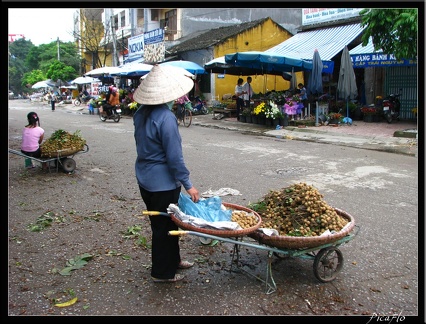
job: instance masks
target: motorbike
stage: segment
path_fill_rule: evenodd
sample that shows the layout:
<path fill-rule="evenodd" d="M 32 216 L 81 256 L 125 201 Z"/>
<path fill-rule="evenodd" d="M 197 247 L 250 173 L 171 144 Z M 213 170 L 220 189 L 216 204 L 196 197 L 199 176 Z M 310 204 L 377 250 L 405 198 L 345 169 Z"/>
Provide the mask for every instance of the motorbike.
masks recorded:
<path fill-rule="evenodd" d="M 112 106 L 104 102 L 101 107 L 103 107 L 102 108 L 99 115 L 101 121 L 105 122 L 106 120 L 111 119 L 116 123 L 120 121 L 121 117 L 121 110 L 120 105 Z"/>
<path fill-rule="evenodd" d="M 90 96 L 84 96 L 84 97 L 80 95 L 79 96 L 75 98 L 73 103 L 74 103 L 75 106 L 80 106 L 82 102 L 83 103 L 86 104 L 93 98 L 95 97 L 88 95 Z"/>
<path fill-rule="evenodd" d="M 383 105 L 383 112 L 385 120 L 389 123 L 392 123 L 393 120 L 397 120 L 399 119 L 400 107 L 400 102 L 399 98 L 401 95 L 401 93 L 397 94 L 391 94 L 384 98 L 382 105 Z"/>
<path fill-rule="evenodd" d="M 205 115 L 209 113 L 209 111 L 206 105 L 205 101 L 201 100 L 202 99 L 198 96 L 196 96 L 194 100 L 195 101 L 195 105 L 192 101 L 191 104 L 192 108 L 191 110 L 194 115 L 200 114 L 204 114 Z"/>

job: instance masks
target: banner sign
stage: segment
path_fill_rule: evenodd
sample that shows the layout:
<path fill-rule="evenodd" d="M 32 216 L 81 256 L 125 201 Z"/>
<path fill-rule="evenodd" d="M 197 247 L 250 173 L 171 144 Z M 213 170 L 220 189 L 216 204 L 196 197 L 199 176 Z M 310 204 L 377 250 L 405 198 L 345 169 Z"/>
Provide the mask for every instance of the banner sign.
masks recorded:
<path fill-rule="evenodd" d="M 144 33 L 144 41 L 146 45 L 152 44 L 159 43 L 164 41 L 164 29 L 159 28 L 151 31 L 147 32 Z"/>
<path fill-rule="evenodd" d="M 314 24 L 337 20 L 342 19 L 346 19 L 352 17 L 357 17 L 362 8 L 303 8 L 302 11 L 302 25 Z"/>
<path fill-rule="evenodd" d="M 135 56 L 139 57 L 143 57 L 144 51 L 144 35 L 139 35 L 132 37 L 128 38 L 128 58 L 135 57 Z"/>
<path fill-rule="evenodd" d="M 406 66 L 413 66 L 417 65 L 417 60 L 413 59 L 403 59 L 397 60 L 393 54 L 374 53 L 372 54 L 358 54 L 350 55 L 354 68 L 380 67 Z"/>

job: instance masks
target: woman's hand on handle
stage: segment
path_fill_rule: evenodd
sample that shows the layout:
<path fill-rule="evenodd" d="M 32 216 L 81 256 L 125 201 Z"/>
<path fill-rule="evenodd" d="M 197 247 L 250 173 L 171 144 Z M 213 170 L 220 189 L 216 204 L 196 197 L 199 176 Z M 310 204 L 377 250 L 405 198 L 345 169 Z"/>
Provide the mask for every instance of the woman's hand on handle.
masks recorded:
<path fill-rule="evenodd" d="M 190 196 L 193 202 L 197 203 L 200 197 L 199 191 L 194 187 L 191 188 L 185 191 L 187 191 L 187 192 Z"/>

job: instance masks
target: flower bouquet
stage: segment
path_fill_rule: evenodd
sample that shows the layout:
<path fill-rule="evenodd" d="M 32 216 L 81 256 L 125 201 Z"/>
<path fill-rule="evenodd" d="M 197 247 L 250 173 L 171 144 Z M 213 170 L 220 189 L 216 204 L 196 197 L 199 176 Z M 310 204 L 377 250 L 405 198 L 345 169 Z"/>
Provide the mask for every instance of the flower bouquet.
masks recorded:
<path fill-rule="evenodd" d="M 286 102 L 284 105 L 284 109 L 286 114 L 289 115 L 294 115 L 302 113 L 303 105 L 303 103 L 299 102 L 292 99 L 296 99 L 300 98 L 296 95 L 291 98 L 287 98 Z"/>
<path fill-rule="evenodd" d="M 276 119 L 277 118 L 282 118 L 283 116 L 283 115 L 280 109 L 272 100 L 271 102 L 270 100 L 269 105 L 266 106 L 265 113 L 266 118 Z"/>

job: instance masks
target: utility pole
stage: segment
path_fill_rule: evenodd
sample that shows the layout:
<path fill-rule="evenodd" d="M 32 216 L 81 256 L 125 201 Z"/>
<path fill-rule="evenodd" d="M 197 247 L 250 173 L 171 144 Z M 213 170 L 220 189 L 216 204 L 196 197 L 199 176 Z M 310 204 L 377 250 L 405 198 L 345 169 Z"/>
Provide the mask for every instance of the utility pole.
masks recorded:
<path fill-rule="evenodd" d="M 113 66 L 117 66 L 119 65 L 118 63 L 119 61 L 117 53 L 117 43 L 116 45 L 117 40 L 114 21 L 114 16 L 111 16 L 110 19 L 111 23 L 111 27 L 113 43 Z"/>
<path fill-rule="evenodd" d="M 60 44 L 59 37 L 57 37 L 57 58 L 59 62 L 60 60 Z"/>

